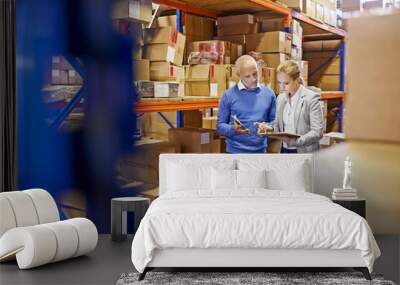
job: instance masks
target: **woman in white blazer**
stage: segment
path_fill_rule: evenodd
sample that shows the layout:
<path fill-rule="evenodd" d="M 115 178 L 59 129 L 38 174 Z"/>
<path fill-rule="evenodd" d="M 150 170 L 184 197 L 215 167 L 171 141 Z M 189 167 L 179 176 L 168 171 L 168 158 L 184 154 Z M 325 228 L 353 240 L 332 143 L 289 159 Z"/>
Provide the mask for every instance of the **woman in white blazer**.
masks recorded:
<path fill-rule="evenodd" d="M 281 153 L 307 153 L 319 150 L 319 141 L 323 134 L 323 125 L 324 123 L 323 114 L 320 102 L 320 95 L 308 89 L 304 86 L 301 78 L 299 65 L 294 60 L 288 60 L 281 64 L 277 69 L 277 79 L 280 90 L 280 94 L 277 98 L 276 107 L 276 116 L 273 125 L 273 132 L 284 132 L 296 134 L 301 137 L 296 138 L 280 137 L 281 143 Z"/>

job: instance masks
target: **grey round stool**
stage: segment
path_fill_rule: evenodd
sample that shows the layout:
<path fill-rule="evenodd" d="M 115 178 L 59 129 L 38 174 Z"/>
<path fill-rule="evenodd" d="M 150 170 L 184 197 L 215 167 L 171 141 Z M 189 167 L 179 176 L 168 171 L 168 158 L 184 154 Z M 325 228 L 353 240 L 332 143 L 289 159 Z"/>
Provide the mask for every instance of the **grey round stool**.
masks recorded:
<path fill-rule="evenodd" d="M 127 212 L 134 212 L 134 233 L 135 233 L 150 204 L 150 200 L 148 198 L 140 197 L 120 197 L 118 198 L 113 198 L 111 201 L 111 236 L 113 241 L 124 241 L 127 237 Z"/>

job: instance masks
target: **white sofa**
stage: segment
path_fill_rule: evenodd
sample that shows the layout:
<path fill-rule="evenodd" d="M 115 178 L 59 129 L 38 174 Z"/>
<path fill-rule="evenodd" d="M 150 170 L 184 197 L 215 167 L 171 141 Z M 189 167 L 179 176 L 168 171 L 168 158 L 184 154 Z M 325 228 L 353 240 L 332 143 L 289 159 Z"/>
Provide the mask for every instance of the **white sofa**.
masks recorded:
<path fill-rule="evenodd" d="M 249 267 L 352 267 L 362 270 L 367 279 L 370 279 L 368 268 L 372 271 L 373 260 L 379 256 L 380 252 L 365 220 L 356 214 L 332 202 L 329 198 L 313 194 L 314 168 L 314 158 L 311 154 L 161 154 L 159 164 L 159 182 L 160 197 L 153 202 L 141 223 L 132 243 L 132 261 L 136 269 L 141 273 L 139 280 L 143 279 L 147 271 L 157 268 L 170 267 L 234 267 L 239 269 Z"/>
<path fill-rule="evenodd" d="M 49 193 L 42 189 L 29 189 L 31 190 L 6 192 L 0 193 L 0 262 L 16 259 L 20 269 L 27 269 L 62 260 L 86 254 L 94 250 L 97 244 L 98 238 L 98 233 L 96 227 L 90 220 L 83 218 L 76 218 L 60 221 L 58 209 L 55 202 Z"/>

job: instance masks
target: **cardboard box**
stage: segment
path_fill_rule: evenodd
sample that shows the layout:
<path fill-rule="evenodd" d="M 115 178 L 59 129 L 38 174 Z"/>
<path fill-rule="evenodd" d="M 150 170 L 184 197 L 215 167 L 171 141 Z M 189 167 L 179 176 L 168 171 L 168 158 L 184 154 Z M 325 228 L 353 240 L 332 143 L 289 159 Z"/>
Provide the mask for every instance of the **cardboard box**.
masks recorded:
<path fill-rule="evenodd" d="M 134 81 L 145 80 L 150 80 L 150 61 L 146 59 L 142 59 L 144 60 L 137 60 L 133 61 L 133 79 Z"/>
<path fill-rule="evenodd" d="M 163 28 L 148 28 L 143 30 L 143 41 L 145 45 L 152 44 L 167 44 L 171 46 L 175 46 L 177 44 L 179 35 L 184 36 L 180 33 L 179 33 L 176 27 L 165 27 Z"/>
<path fill-rule="evenodd" d="M 231 55 L 231 51 L 230 42 L 221 41 L 217 40 L 212 40 L 210 41 L 200 41 L 192 42 L 190 49 L 191 54 L 188 60 L 188 64 L 205 64 L 210 63 L 225 64 L 223 63 L 229 64 L 231 61 L 230 57 Z"/>
<path fill-rule="evenodd" d="M 305 52 L 320 51 L 335 51 L 339 49 L 341 44 L 341 41 L 339 40 L 320 40 L 318 41 L 308 41 L 303 43 L 303 49 Z"/>
<path fill-rule="evenodd" d="M 227 81 L 228 65 L 210 64 L 202 64 L 200 65 L 189 66 L 186 71 L 185 78 L 185 96 L 205 96 L 216 97 L 220 96 L 224 93 L 227 88 Z"/>
<path fill-rule="evenodd" d="M 262 19 L 260 22 L 260 32 L 267 32 L 280 31 L 284 31 L 285 27 L 285 19 L 283 18 L 273 18 L 269 19 Z"/>
<path fill-rule="evenodd" d="M 259 23 L 251 23 L 253 24 L 245 23 L 236 23 L 234 24 L 224 25 L 218 24 L 217 27 L 217 35 L 220 36 L 236 35 L 247 34 L 251 34 L 258 33 L 259 29 Z"/>
<path fill-rule="evenodd" d="M 303 83 L 306 87 L 308 84 L 308 78 L 309 66 L 309 62 L 307 61 L 298 61 L 298 64 L 300 68 L 300 76 L 301 76 L 303 80 Z"/>
<path fill-rule="evenodd" d="M 273 90 L 275 90 L 276 86 L 276 73 L 274 68 L 270 68 L 265 66 L 260 66 L 259 69 L 258 77 L 258 81 L 261 85 L 266 86 L 272 89 Z M 235 85 L 237 84 L 237 83 L 240 79 L 238 75 L 237 74 L 236 66 L 232 64 L 229 68 L 228 79 L 228 88 L 230 88 Z"/>
<path fill-rule="evenodd" d="M 184 48 L 184 37 L 181 42 L 179 39 L 175 46 L 171 46 L 167 44 L 157 44 L 145 45 L 143 48 L 143 58 L 148 59 L 151 61 L 165 61 L 170 62 L 176 65 L 181 66 L 183 62 Z"/>
<path fill-rule="evenodd" d="M 254 24 L 255 22 L 254 16 L 251 14 L 243 14 L 241 15 L 236 15 L 220 17 L 217 18 L 217 24 L 220 25 L 242 24 Z"/>
<path fill-rule="evenodd" d="M 340 87 L 340 76 L 338 75 L 322 75 L 320 78 L 318 84 L 316 85 L 324 91 L 339 91 Z"/>
<path fill-rule="evenodd" d="M 317 2 L 316 5 L 316 13 L 315 18 L 320 21 L 323 22 L 324 18 L 324 6 L 320 3 Z"/>
<path fill-rule="evenodd" d="M 399 48 L 400 42 L 400 34 L 398 30 L 400 23 L 400 13 L 397 11 L 392 14 L 378 15 L 366 15 L 348 20 L 348 28 L 349 36 L 346 47 L 346 64 L 348 80 L 346 94 L 352 95 L 346 97 L 344 119 L 346 138 L 351 139 L 382 141 L 400 144 L 400 118 L 398 110 L 400 103 L 398 83 L 398 66 L 400 66 Z"/>
<path fill-rule="evenodd" d="M 335 51 L 339 49 L 340 49 L 341 41 L 342 40 L 326 40 L 322 41 L 322 51 Z"/>
<path fill-rule="evenodd" d="M 162 16 L 156 17 L 156 18 L 153 23 L 152 27 L 156 28 L 173 27 L 177 27 L 177 21 L 176 14 L 172 15 Z"/>
<path fill-rule="evenodd" d="M 238 15 L 222 17 L 217 17 L 217 32 L 218 36 L 236 35 L 245 34 L 256 33 L 258 30 L 258 23 L 256 23 L 253 15 L 249 14 L 244 14 L 242 15 Z"/>
<path fill-rule="evenodd" d="M 168 62 L 151 62 L 150 65 L 150 80 L 157 81 L 175 81 L 179 82 L 184 79 L 184 68 L 182 67 L 176 66 Z"/>
<path fill-rule="evenodd" d="M 314 52 L 305 51 L 303 48 L 303 59 L 311 60 L 316 59 L 323 59 L 332 57 L 336 55 L 338 53 L 335 51 L 331 51 L 324 52 L 320 51 Z"/>
<path fill-rule="evenodd" d="M 290 56 L 283 53 L 263 53 L 262 56 L 262 58 L 267 65 L 269 67 L 274 68 L 276 69 L 279 65 L 285 61 L 290 59 Z"/>
<path fill-rule="evenodd" d="M 292 35 L 292 45 L 296 46 L 301 48 L 302 46 L 303 30 L 299 21 L 293 20 L 292 21 L 291 27 Z"/>
<path fill-rule="evenodd" d="M 291 54 L 291 35 L 287 33 L 277 31 L 279 32 L 272 32 L 262 33 L 256 34 L 246 35 L 246 49 L 247 53 L 251 51 L 256 51 L 266 53 L 285 53 L 289 55 Z"/>
<path fill-rule="evenodd" d="M 215 20 L 205 17 L 197 16 L 190 14 L 185 14 L 182 20 L 183 30 L 183 34 L 186 35 L 198 36 L 203 37 L 201 40 L 211 39 L 213 35 L 216 22 Z M 176 15 L 171 15 L 169 16 L 165 16 L 157 17 L 154 24 L 154 27 L 176 27 Z"/>
<path fill-rule="evenodd" d="M 179 83 L 175 82 L 148 81 L 137 81 L 137 89 L 140 97 L 143 98 L 174 98 L 179 97 Z"/>
<path fill-rule="evenodd" d="M 186 35 L 192 35 L 200 37 L 200 40 L 211 40 L 214 34 L 215 27 L 217 22 L 213 19 L 205 17 L 198 16 L 190 14 L 185 14 L 183 22 L 183 33 Z"/>
<path fill-rule="evenodd" d="M 152 139 L 144 138 L 136 142 L 135 147 L 135 154 L 125 155 L 121 158 L 119 167 L 120 171 L 119 175 L 124 178 L 131 179 L 135 181 L 140 181 L 149 184 L 158 185 L 159 181 L 159 174 L 158 170 L 159 160 L 159 155 L 162 153 L 175 153 L 179 151 L 175 145 L 168 142 Z"/>
<path fill-rule="evenodd" d="M 218 40 L 225 41 L 241 45 L 244 47 L 245 45 L 245 36 L 244 34 L 242 35 L 234 35 L 220 36 L 214 37 L 214 40 Z M 244 51 L 243 53 L 245 53 Z"/>
<path fill-rule="evenodd" d="M 73 69 L 73 68 L 66 59 L 62 56 L 52 56 L 52 69 L 57 70 L 68 70 Z"/>
<path fill-rule="evenodd" d="M 169 137 L 169 142 L 178 146 L 182 153 L 220 153 L 220 140 L 215 130 L 206 129 L 198 128 L 175 128 L 173 129 L 169 129 L 168 135 Z"/>
<path fill-rule="evenodd" d="M 276 87 L 276 72 L 274 68 L 265 67 L 261 67 L 259 71 L 259 81 L 261 85 L 268 87 L 275 91 Z"/>
<path fill-rule="evenodd" d="M 303 4 L 303 12 L 308 16 L 312 18 L 316 18 L 316 2 L 313 0 L 306 0 Z"/>
<path fill-rule="evenodd" d="M 68 70 L 63 70 L 53 69 L 51 72 L 51 83 L 54 85 L 65 85 L 69 84 L 68 81 Z"/>
<path fill-rule="evenodd" d="M 212 63 L 223 64 L 227 64 L 234 63 L 238 57 L 243 54 L 243 46 L 229 42 L 217 40 L 212 40 L 210 41 L 200 41 L 192 42 L 190 49 L 191 52 L 188 61 L 189 64 L 205 64 Z"/>
<path fill-rule="evenodd" d="M 341 1 L 341 9 L 343 12 L 360 11 L 361 9 L 361 1 L 359 0 L 347 0 L 345 1 Z"/>
<path fill-rule="evenodd" d="M 298 11 L 301 12 L 303 11 L 303 0 L 280 0 L 278 1 L 282 3 L 286 6 L 293 9 Z"/>
<path fill-rule="evenodd" d="M 292 45 L 291 59 L 296 60 L 302 60 L 302 49 L 301 47 L 293 46 Z"/>
<path fill-rule="evenodd" d="M 202 128 L 209 129 L 217 130 L 216 129 L 217 116 L 213 116 L 211 117 L 206 117 L 202 118 Z"/>
<path fill-rule="evenodd" d="M 331 75 L 340 75 L 340 57 L 337 57 L 328 64 L 325 63 L 330 59 L 328 58 L 318 58 L 314 59 L 309 62 L 310 70 L 311 73 L 315 72 L 319 67 L 319 71 L 318 72 L 322 74 Z M 323 64 L 325 64 L 324 67 L 320 68 Z"/>
<path fill-rule="evenodd" d="M 73 85 L 82 85 L 83 83 L 81 76 L 74 70 L 68 70 L 68 84 Z"/>
<path fill-rule="evenodd" d="M 322 51 L 322 40 L 317 40 L 319 41 L 309 41 L 303 42 L 303 51 L 306 52 L 318 51 Z"/>
<path fill-rule="evenodd" d="M 202 111 L 198 110 L 188 110 L 186 111 L 182 111 L 183 122 L 183 126 L 186 127 L 201 128 L 202 126 L 202 115 L 203 117 Z"/>
<path fill-rule="evenodd" d="M 132 55 L 132 59 L 135 60 L 139 60 L 143 59 L 143 50 L 142 46 L 136 46 L 133 48 Z"/>
<path fill-rule="evenodd" d="M 149 23 L 152 18 L 152 0 L 114 0 L 113 3 L 112 19 L 125 19 L 135 21 L 141 23 Z"/>

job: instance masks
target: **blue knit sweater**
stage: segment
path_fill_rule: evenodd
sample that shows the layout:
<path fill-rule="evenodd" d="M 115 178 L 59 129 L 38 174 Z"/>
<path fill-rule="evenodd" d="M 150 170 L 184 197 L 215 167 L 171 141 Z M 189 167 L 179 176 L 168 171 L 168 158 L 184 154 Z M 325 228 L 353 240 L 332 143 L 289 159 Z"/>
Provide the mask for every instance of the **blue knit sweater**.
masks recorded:
<path fill-rule="evenodd" d="M 217 127 L 218 133 L 225 136 L 227 145 L 226 150 L 229 153 L 261 153 L 265 152 L 267 144 L 267 140 L 265 136 L 257 136 L 257 126 L 253 123 L 258 122 L 265 122 L 271 125 L 275 117 L 276 101 L 276 97 L 274 93 L 270 88 L 262 86 L 251 90 L 247 89 L 239 90 L 237 84 L 227 90 L 223 95 L 220 100 L 218 112 Z M 249 134 L 238 134 L 234 132 L 233 118 L 234 114 L 252 132 Z"/>

